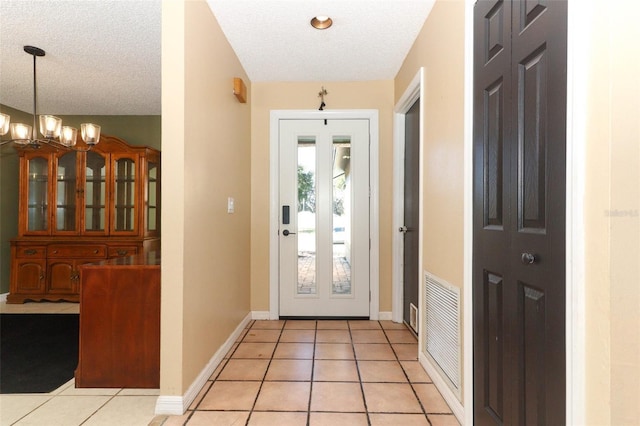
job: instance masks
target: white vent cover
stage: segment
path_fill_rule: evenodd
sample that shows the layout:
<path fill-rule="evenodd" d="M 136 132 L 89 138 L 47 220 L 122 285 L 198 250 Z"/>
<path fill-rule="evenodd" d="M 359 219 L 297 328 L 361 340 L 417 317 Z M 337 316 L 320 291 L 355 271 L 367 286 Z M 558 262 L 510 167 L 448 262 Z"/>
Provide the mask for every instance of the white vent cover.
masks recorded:
<path fill-rule="evenodd" d="M 443 377 L 454 393 L 460 397 L 461 358 L 460 335 L 460 288 L 451 285 L 429 273 L 425 271 L 425 282 L 424 347 L 424 352 L 442 372 Z"/>
<path fill-rule="evenodd" d="M 412 303 L 410 303 L 410 321 L 409 325 L 417 335 L 418 332 L 418 308 Z"/>

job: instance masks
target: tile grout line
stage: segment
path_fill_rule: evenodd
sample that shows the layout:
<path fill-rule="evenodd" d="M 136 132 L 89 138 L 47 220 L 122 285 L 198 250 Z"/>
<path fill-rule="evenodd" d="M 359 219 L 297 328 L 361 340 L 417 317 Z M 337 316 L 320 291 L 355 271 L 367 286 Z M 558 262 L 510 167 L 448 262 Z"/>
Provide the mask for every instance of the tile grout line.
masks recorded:
<path fill-rule="evenodd" d="M 428 416 L 427 411 L 424 405 L 417 394 L 412 382 L 409 378 L 406 372 L 404 367 L 400 361 L 398 354 L 394 348 L 384 327 L 382 327 L 385 337 L 389 343 L 396 359 L 402 370 L 413 393 L 419 404 L 421 409 L 422 409 L 422 413 L 430 426 L 431 422 Z M 419 351 L 419 340 L 418 342 L 418 353 Z"/>
<path fill-rule="evenodd" d="M 347 321 L 348 330 L 351 343 L 351 347 L 354 355 L 354 359 L 358 376 L 358 379 L 362 395 L 364 407 L 368 425 L 371 426 L 371 421 L 368 407 L 363 385 L 359 362 L 355 349 L 355 344 L 352 333 L 351 322 Z M 379 321 L 376 321 L 380 327 Z"/>
<path fill-rule="evenodd" d="M 314 373 L 315 369 L 315 353 L 317 341 L 318 328 L 318 322 L 316 319 L 315 324 L 314 332 L 313 347 L 311 357 L 312 364 L 311 369 L 310 383 L 309 394 L 309 398 L 307 414 L 307 421 L 305 425 L 310 426 L 311 406 L 312 399 L 313 393 Z"/>
<path fill-rule="evenodd" d="M 269 360 L 261 381 L 257 392 L 245 424 L 245 426 L 248 426 L 254 411 L 256 405 L 264 384 L 266 377 L 268 373 L 276 351 L 280 342 L 282 335 L 287 323 L 287 320 L 285 320 L 280 329 L 279 335 L 271 352 Z M 249 331 L 244 335 L 242 341 L 243 341 L 249 333 Z M 255 320 L 251 327 L 250 331 L 255 324 Z"/>
<path fill-rule="evenodd" d="M 84 420 L 78 425 L 80 426 L 84 425 L 87 421 L 88 421 L 102 409 L 111 401 L 113 400 L 118 393 L 122 391 L 122 389 L 120 389 L 116 394 L 112 395 L 110 395 L 108 399 L 98 408 L 93 412 Z M 55 395 L 58 396 L 60 395 Z"/>

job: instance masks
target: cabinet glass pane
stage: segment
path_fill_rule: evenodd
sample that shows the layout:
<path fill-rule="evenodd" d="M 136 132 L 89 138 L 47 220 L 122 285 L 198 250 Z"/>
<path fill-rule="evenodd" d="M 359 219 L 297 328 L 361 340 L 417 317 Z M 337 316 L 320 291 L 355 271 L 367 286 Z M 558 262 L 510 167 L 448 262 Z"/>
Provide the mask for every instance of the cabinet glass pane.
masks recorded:
<path fill-rule="evenodd" d="M 85 175 L 86 179 L 84 196 L 85 202 L 85 230 L 92 231 L 105 231 L 105 215 L 106 209 L 105 205 L 106 193 L 106 161 L 104 157 L 98 153 L 89 150 L 86 157 L 86 166 Z"/>
<path fill-rule="evenodd" d="M 59 158 L 56 174 L 57 185 L 56 188 L 56 230 L 61 231 L 76 231 L 76 178 L 77 174 L 76 167 L 77 152 L 70 152 L 63 155 Z"/>
<path fill-rule="evenodd" d="M 147 206 L 147 231 L 157 231 L 157 215 L 159 194 L 158 193 L 159 186 L 158 177 L 158 164 L 149 162 L 148 167 L 148 186 L 147 191 L 148 195 Z"/>
<path fill-rule="evenodd" d="M 43 158 L 34 158 L 29 161 L 28 188 L 28 223 L 27 227 L 28 231 L 43 231 L 48 229 L 48 161 Z"/>
<path fill-rule="evenodd" d="M 115 231 L 133 231 L 135 227 L 135 161 L 128 159 L 120 159 L 115 162 L 115 196 L 114 227 Z"/>

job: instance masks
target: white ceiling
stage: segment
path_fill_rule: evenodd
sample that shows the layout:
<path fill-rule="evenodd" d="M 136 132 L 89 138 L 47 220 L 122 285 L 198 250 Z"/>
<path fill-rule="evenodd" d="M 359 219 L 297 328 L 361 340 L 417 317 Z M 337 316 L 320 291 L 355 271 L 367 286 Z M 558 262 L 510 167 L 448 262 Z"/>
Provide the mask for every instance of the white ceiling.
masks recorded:
<path fill-rule="evenodd" d="M 33 110 L 33 58 L 22 50 L 24 45 L 34 45 L 46 51 L 46 56 L 37 59 L 38 97 L 38 113 L 102 115 L 156 115 L 161 113 L 161 0 L 0 0 L 0 103 L 28 112 Z M 209 5 L 252 81 L 356 81 L 393 79 L 422 26 L 435 0 L 208 0 Z M 309 25 L 310 18 L 319 14 L 332 16 L 334 23 L 330 29 L 318 32 Z"/>

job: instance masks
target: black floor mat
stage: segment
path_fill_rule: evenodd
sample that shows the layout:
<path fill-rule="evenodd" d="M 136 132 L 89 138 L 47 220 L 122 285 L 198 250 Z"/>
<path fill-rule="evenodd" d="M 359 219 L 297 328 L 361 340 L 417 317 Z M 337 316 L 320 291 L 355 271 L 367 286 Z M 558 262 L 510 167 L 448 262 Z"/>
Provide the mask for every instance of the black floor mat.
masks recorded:
<path fill-rule="evenodd" d="M 53 391 L 73 377 L 78 360 L 79 314 L 0 314 L 0 393 L 47 393 Z"/>

